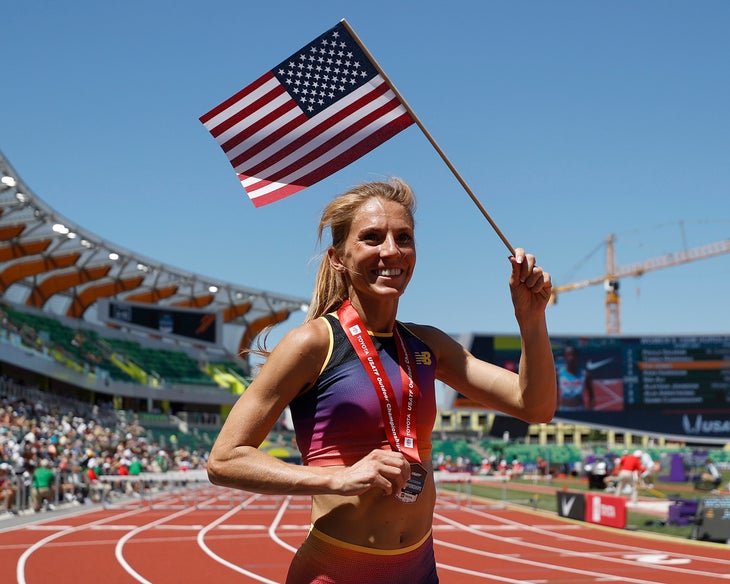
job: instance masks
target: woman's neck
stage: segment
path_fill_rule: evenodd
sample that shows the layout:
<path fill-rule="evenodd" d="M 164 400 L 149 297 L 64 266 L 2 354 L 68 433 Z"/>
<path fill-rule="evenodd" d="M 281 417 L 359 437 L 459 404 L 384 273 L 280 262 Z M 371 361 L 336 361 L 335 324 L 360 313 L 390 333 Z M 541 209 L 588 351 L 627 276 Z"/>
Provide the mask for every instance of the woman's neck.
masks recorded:
<path fill-rule="evenodd" d="M 375 300 L 365 299 L 365 300 L 355 297 L 350 299 L 352 305 L 358 313 L 363 322 L 368 330 L 377 333 L 387 333 L 392 332 L 396 318 L 398 303 L 397 299 L 393 301 L 379 299 Z"/>

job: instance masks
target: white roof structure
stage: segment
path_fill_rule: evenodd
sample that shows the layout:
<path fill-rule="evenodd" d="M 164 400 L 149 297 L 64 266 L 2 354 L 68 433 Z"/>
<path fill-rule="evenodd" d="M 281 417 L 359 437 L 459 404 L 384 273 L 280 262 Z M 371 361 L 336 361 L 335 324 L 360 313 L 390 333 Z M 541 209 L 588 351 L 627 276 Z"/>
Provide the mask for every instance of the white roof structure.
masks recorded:
<path fill-rule="evenodd" d="M 50 315 L 99 323 L 99 306 L 104 302 L 114 301 L 153 308 L 186 311 L 196 310 L 215 314 L 225 332 L 226 343 L 218 343 L 234 355 L 248 346 L 265 327 L 287 320 L 290 313 L 307 309 L 306 300 L 224 282 L 169 266 L 109 242 L 62 216 L 31 191 L 0 151 L 0 298 L 31 310 L 40 310 Z"/>

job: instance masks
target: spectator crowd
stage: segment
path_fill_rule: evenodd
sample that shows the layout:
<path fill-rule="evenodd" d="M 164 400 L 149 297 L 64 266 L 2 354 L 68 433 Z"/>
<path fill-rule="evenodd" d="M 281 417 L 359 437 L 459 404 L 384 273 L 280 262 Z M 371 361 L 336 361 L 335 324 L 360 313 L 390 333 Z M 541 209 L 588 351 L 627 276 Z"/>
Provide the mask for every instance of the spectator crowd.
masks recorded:
<path fill-rule="evenodd" d="M 180 469 L 197 469 L 205 467 L 207 455 L 205 450 L 190 450 L 180 444 L 171 450 L 149 440 L 145 428 L 134 422 L 128 423 L 118 419 L 110 407 L 90 407 L 86 404 L 67 404 L 70 409 L 59 406 L 51 396 L 33 388 L 27 388 L 3 375 L 0 379 L 0 514 L 14 514 L 29 510 L 36 512 L 51 511 L 59 504 L 83 504 L 100 500 L 105 490 L 96 488 L 102 475 L 123 476 Z"/>

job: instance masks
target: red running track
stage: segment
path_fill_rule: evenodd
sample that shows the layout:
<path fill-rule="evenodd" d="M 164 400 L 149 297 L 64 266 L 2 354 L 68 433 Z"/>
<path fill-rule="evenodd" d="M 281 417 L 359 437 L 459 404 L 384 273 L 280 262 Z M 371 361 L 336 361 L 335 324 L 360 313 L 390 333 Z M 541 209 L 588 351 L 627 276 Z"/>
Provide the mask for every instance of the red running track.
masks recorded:
<path fill-rule="evenodd" d="M 309 499 L 244 495 L 231 504 L 231 491 L 211 487 L 196 495 L 195 503 L 181 497 L 155 501 L 154 507 L 140 504 L 61 515 L 51 513 L 38 516 L 38 520 L 13 528 L 0 529 L 0 581 L 22 584 L 102 584 L 131 583 L 174 584 L 207 582 L 226 583 L 283 582 L 290 559 L 309 528 Z M 484 505 L 458 505 L 454 500 L 438 499 L 433 533 L 441 583 L 561 583 L 710 584 L 714 582 L 730 583 L 730 545 L 651 536 L 563 519 L 548 513 Z"/>

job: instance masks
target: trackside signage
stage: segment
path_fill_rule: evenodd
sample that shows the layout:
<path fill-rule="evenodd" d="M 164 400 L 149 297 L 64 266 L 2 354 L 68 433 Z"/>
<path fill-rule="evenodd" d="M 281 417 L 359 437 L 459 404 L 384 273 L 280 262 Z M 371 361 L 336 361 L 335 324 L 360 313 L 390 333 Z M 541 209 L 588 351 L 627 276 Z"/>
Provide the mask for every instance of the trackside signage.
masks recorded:
<path fill-rule="evenodd" d="M 624 498 L 615 496 L 587 494 L 565 491 L 557 491 L 557 498 L 558 514 L 563 517 L 619 528 L 625 528 L 627 519 L 626 502 Z"/>
<path fill-rule="evenodd" d="M 585 520 L 585 498 L 584 494 L 564 491 L 557 491 L 557 497 L 558 513 L 560 516 L 578 520 Z"/>
<path fill-rule="evenodd" d="M 626 504 L 626 499 L 617 496 L 590 494 L 586 496 L 586 509 L 585 520 L 589 522 L 619 528 L 625 528 L 627 519 Z"/>

